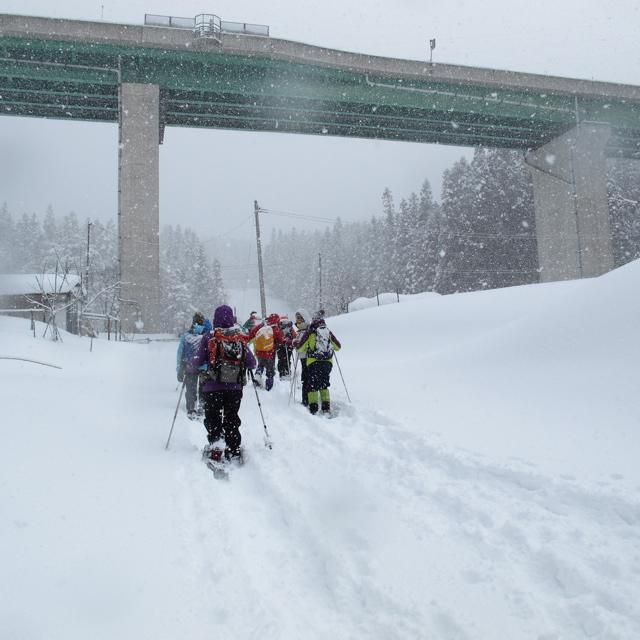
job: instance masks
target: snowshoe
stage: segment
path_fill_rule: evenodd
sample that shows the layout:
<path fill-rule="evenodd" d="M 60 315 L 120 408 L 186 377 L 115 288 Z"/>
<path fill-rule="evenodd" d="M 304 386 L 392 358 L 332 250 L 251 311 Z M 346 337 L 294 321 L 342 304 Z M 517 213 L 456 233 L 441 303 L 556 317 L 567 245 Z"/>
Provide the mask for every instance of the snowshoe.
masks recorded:
<path fill-rule="evenodd" d="M 244 464 L 243 448 L 234 451 L 226 447 L 221 446 L 219 442 L 214 444 L 208 444 L 204 449 L 202 455 L 203 460 L 216 478 L 221 479 L 228 479 L 230 469 L 234 466 L 240 466 Z"/>
<path fill-rule="evenodd" d="M 202 455 L 203 460 L 207 466 L 213 473 L 214 477 L 221 479 L 228 479 L 228 470 L 225 464 L 224 449 L 216 445 L 207 445 L 204 449 Z"/>

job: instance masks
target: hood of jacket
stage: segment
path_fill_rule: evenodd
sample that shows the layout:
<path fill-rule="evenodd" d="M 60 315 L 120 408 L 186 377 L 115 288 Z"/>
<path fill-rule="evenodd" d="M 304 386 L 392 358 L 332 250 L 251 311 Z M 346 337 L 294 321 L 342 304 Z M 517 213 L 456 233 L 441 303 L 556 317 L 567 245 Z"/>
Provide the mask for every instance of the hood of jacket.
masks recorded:
<path fill-rule="evenodd" d="M 305 309 L 298 309 L 295 313 L 303 318 L 304 324 L 309 325 L 311 321 L 311 316 L 307 310 Z"/>

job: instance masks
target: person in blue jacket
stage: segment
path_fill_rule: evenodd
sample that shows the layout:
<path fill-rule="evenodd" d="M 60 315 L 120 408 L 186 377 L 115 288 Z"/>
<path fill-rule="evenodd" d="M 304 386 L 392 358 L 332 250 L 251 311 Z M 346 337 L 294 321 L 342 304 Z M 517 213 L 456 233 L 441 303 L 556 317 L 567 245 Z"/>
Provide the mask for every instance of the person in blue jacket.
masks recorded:
<path fill-rule="evenodd" d="M 190 329 L 181 336 L 178 347 L 176 360 L 177 378 L 179 382 L 184 382 L 187 414 L 190 419 L 196 419 L 198 414 L 197 405 L 200 373 L 206 369 L 206 364 L 202 369 L 192 363 L 204 334 L 206 320 L 201 312 L 195 312 Z"/>

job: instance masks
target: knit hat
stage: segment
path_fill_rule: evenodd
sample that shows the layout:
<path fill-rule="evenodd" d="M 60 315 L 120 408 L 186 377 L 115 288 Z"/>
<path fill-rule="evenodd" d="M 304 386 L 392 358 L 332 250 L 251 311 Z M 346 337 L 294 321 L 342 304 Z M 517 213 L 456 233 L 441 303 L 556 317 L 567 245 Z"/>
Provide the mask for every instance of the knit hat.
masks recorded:
<path fill-rule="evenodd" d="M 198 311 L 194 313 L 192 321 L 192 324 L 204 325 L 205 319 L 204 315 L 203 313 Z"/>

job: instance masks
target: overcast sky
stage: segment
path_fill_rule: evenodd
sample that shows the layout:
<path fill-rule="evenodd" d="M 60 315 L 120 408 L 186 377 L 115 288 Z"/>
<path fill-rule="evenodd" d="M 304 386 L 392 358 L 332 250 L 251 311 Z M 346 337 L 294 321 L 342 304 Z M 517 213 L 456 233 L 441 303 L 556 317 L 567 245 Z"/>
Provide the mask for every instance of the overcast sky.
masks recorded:
<path fill-rule="evenodd" d="M 2 0 L 0 12 L 142 24 L 146 13 L 192 17 L 201 12 L 215 13 L 225 20 L 269 24 L 272 36 L 340 49 L 408 59 L 428 59 L 428 39 L 438 39 L 433 61 L 636 84 L 640 84 L 640 0 L 480 0 L 313 0 L 262 0 L 201 2 L 188 0 Z M 161 223 L 181 224 L 192 227 L 205 239 L 225 232 L 226 237 L 250 232 L 248 224 L 232 231 L 251 215 L 254 198 L 262 207 L 319 216 L 341 215 L 345 220 L 362 219 L 381 212 L 380 194 L 387 185 L 398 199 L 418 190 L 426 176 L 439 197 L 442 171 L 470 150 L 443 146 L 278 134 L 168 128 L 160 151 L 161 191 Z M 44 212 L 49 203 L 60 216 L 73 209 L 82 217 L 115 218 L 117 209 L 117 125 L 73 123 L 1 116 L 0 121 L 0 203 L 6 201 L 12 213 Z M 290 218 L 272 218 L 276 226 L 289 228 Z M 273 223 L 265 220 L 266 234 Z"/>

